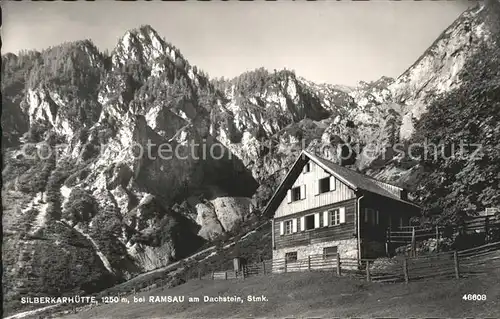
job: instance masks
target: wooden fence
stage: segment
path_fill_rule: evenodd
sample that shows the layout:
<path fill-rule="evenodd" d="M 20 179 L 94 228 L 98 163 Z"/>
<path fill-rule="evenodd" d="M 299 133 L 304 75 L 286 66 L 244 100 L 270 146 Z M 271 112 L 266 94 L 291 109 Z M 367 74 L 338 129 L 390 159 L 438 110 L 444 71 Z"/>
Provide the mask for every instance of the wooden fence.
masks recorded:
<path fill-rule="evenodd" d="M 495 216 L 497 215 L 487 215 L 485 216 L 470 217 L 461 224 L 457 226 L 459 232 L 466 234 L 481 233 L 485 234 L 487 240 L 492 230 L 497 231 L 500 229 L 500 219 Z"/>
<path fill-rule="evenodd" d="M 213 271 L 210 273 L 199 277 L 202 278 L 207 278 L 217 280 L 225 279 L 224 280 L 230 279 L 243 278 L 250 276 L 271 274 L 272 270 L 272 264 L 273 264 L 272 260 L 267 260 L 259 263 L 255 263 L 244 266 L 241 270 L 237 271 L 233 270 L 219 271 Z"/>
<path fill-rule="evenodd" d="M 492 231 L 496 232 L 500 232 L 500 220 L 494 215 L 487 215 L 483 216 L 469 217 L 460 224 L 453 226 L 438 226 L 431 227 L 405 226 L 387 230 L 386 239 L 386 249 L 387 255 L 390 255 L 391 248 L 403 245 L 411 244 L 411 251 L 410 256 L 415 257 L 416 255 L 416 242 L 426 240 L 433 238 L 436 240 L 436 251 L 439 252 L 439 240 L 445 236 L 446 231 L 448 235 L 455 234 L 468 234 L 466 235 L 482 233 L 485 236 L 484 241 L 487 243 L 490 239 Z"/>
<path fill-rule="evenodd" d="M 443 250 L 439 245 L 441 239 L 457 233 L 468 234 L 474 233 L 484 235 L 485 242 L 499 240 L 500 220 L 494 215 L 489 215 L 469 218 L 459 225 L 453 226 L 422 227 L 412 226 L 401 227 L 397 229 L 388 230 L 386 248 L 388 257 L 392 255 L 393 249 L 399 245 L 406 245 L 410 243 L 412 248 L 408 257 L 402 257 L 357 260 L 338 256 L 313 255 L 304 259 L 294 260 L 270 260 L 249 264 L 243 267 L 241 271 L 226 270 L 232 268 L 232 264 L 228 259 L 218 264 L 207 265 L 190 265 L 186 267 L 182 265 L 181 281 L 186 281 L 197 278 L 201 278 L 221 280 L 245 278 L 249 276 L 277 273 L 304 271 L 325 271 L 383 282 L 412 280 L 437 276 L 454 277 L 455 266 L 453 252 L 439 252 Z M 467 256 L 467 251 L 459 252 L 459 262 L 464 258 L 462 269 L 467 270 L 467 276 L 476 272 L 471 265 L 477 264 L 478 260 L 476 254 L 485 254 L 485 258 L 489 258 L 492 253 L 484 252 L 474 249 Z M 417 256 L 416 242 L 432 238 L 436 238 L 433 256 Z M 433 272 L 429 269 L 439 268 L 438 272 Z M 478 268 L 477 272 L 481 273 L 483 266 Z"/>
<path fill-rule="evenodd" d="M 459 259 L 460 263 L 460 269 L 461 273 L 465 276 L 472 276 L 487 273 L 492 270 L 499 269 L 500 267 L 500 242 L 497 242 L 461 251 L 458 254 Z"/>
<path fill-rule="evenodd" d="M 423 227 L 411 226 L 407 226 L 405 227 L 401 227 L 394 229 L 389 229 L 387 238 L 389 242 L 394 243 L 407 244 L 416 241 L 420 240 L 424 240 L 434 238 L 438 239 L 442 233 L 444 227 L 440 226 L 421 228 Z"/>
<path fill-rule="evenodd" d="M 272 265 L 272 269 L 273 273 L 291 272 L 304 271 L 311 271 L 315 270 L 322 271 L 331 271 L 336 270 L 340 264 L 340 258 L 338 254 L 329 256 L 319 255 L 311 255 L 304 259 L 293 260 L 281 259 L 277 259 L 273 260 Z"/>
<path fill-rule="evenodd" d="M 486 273 L 490 270 L 500 268 L 500 241 L 471 249 L 460 251 L 437 253 L 428 256 L 367 259 L 358 260 L 351 258 L 343 258 L 338 254 L 333 256 L 313 255 L 303 259 L 294 260 L 278 259 L 270 260 L 245 266 L 242 271 L 226 271 L 212 272 L 207 278 L 217 280 L 226 279 L 245 278 L 249 276 L 308 271 L 320 271 L 329 272 L 339 276 L 349 276 L 373 282 L 407 282 L 431 278 L 457 278 Z"/>

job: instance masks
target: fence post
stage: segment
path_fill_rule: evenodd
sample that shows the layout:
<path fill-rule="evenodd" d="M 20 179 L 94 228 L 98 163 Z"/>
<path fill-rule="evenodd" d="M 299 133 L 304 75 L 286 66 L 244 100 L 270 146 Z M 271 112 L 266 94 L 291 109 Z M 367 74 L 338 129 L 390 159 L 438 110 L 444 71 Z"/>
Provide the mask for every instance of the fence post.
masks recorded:
<path fill-rule="evenodd" d="M 488 243 L 489 239 L 488 232 L 489 234 L 489 216 L 486 216 L 485 219 L 485 243 Z"/>
<path fill-rule="evenodd" d="M 387 228 L 386 231 L 386 253 L 387 257 L 391 258 L 390 257 L 390 228 Z"/>
<path fill-rule="evenodd" d="M 201 268 L 198 268 L 198 278 L 200 281 L 202 276 L 201 275 Z"/>
<path fill-rule="evenodd" d="M 212 274 L 212 280 L 216 279 L 215 278 L 215 271 L 213 271 Z"/>
<path fill-rule="evenodd" d="M 337 275 L 340 276 L 341 276 L 341 268 L 340 259 L 340 255 L 338 252 L 336 257 L 337 261 L 337 266 L 336 264 L 337 270 Z"/>
<path fill-rule="evenodd" d="M 367 259 L 366 264 L 366 279 L 368 282 L 371 281 L 370 275 L 369 262 Z"/>
<path fill-rule="evenodd" d="M 284 267 L 284 271 L 286 274 L 287 270 L 287 260 L 285 257 Z"/>
<path fill-rule="evenodd" d="M 225 271 L 225 280 L 229 279 L 228 278 L 227 271 Z"/>
<path fill-rule="evenodd" d="M 436 252 L 439 252 L 439 227 L 437 224 L 435 228 L 436 242 Z"/>
<path fill-rule="evenodd" d="M 459 262 L 458 255 L 457 251 L 454 251 L 454 258 L 455 274 L 455 278 L 458 279 L 459 279 Z"/>
<path fill-rule="evenodd" d="M 265 275 L 266 274 L 265 261 L 262 261 L 263 274 Z"/>
<path fill-rule="evenodd" d="M 409 281 L 408 266 L 407 262 L 407 258 L 405 257 L 403 260 L 403 268 L 405 283 L 408 283 Z"/>
<path fill-rule="evenodd" d="M 308 271 L 312 270 L 311 269 L 311 258 L 309 254 L 308 259 Z"/>
<path fill-rule="evenodd" d="M 415 231 L 415 227 L 412 227 L 412 231 L 411 246 L 411 257 L 415 257 L 416 255 L 416 244 Z"/>

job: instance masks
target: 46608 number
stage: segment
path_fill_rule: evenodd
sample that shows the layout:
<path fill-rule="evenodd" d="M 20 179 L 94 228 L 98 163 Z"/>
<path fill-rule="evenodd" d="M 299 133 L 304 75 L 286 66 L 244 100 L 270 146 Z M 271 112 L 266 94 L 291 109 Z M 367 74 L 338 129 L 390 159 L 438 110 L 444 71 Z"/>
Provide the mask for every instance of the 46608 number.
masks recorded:
<path fill-rule="evenodd" d="M 463 300 L 468 301 L 485 301 L 487 298 L 485 294 L 464 294 L 462 298 Z"/>

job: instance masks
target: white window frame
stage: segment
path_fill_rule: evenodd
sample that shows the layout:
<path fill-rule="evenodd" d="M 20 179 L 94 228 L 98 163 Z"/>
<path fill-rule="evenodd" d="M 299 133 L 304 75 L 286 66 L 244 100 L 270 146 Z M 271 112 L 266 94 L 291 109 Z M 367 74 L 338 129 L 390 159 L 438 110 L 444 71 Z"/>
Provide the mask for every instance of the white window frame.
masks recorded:
<path fill-rule="evenodd" d="M 302 190 L 300 186 L 296 186 L 298 187 L 293 187 L 291 188 L 292 196 L 291 201 L 294 202 L 298 201 L 299 200 L 302 198 L 302 193 L 301 195 Z M 299 191 L 299 198 L 297 199 L 294 198 L 294 190 L 295 190 L 298 189 Z"/>
<path fill-rule="evenodd" d="M 341 224 L 340 219 L 341 221 L 340 214 L 340 209 L 336 208 L 329 211 L 328 221 L 329 225 L 329 226 L 333 226 L 340 225 Z"/>
<path fill-rule="evenodd" d="M 332 175 L 328 176 L 330 177 L 326 177 L 318 179 L 317 182 L 316 194 L 319 195 L 331 192 L 336 191 L 336 178 Z M 327 179 L 329 180 L 329 189 L 324 191 L 321 191 L 321 181 Z"/>
<path fill-rule="evenodd" d="M 330 177 L 326 177 L 318 180 L 318 194 L 322 194 L 327 193 L 331 191 L 331 181 Z M 329 185 L 328 190 L 323 190 L 322 192 L 321 186 L 321 182 L 324 180 L 328 180 Z"/>
<path fill-rule="evenodd" d="M 284 223 L 284 235 L 292 234 L 293 232 L 293 220 L 291 219 L 289 220 L 285 220 Z"/>
<path fill-rule="evenodd" d="M 304 224 L 302 225 L 301 226 L 301 231 L 310 231 L 315 229 L 319 227 L 319 225 L 316 225 L 317 219 L 315 216 L 317 214 L 309 214 L 304 216 L 300 219 L 302 219 Z M 306 227 L 307 223 L 306 220 L 309 216 L 310 219 L 312 215 L 313 221 L 313 227 L 308 229 Z"/>
<path fill-rule="evenodd" d="M 340 225 L 345 223 L 345 207 L 337 207 L 324 211 L 323 214 L 323 223 L 322 227 L 332 227 Z"/>
<path fill-rule="evenodd" d="M 288 203 L 293 203 L 302 200 L 306 198 L 306 184 L 294 187 L 293 187 L 288 190 Z M 299 197 L 298 199 L 294 199 L 293 196 L 294 190 L 297 190 L 295 189 L 299 189 Z"/>

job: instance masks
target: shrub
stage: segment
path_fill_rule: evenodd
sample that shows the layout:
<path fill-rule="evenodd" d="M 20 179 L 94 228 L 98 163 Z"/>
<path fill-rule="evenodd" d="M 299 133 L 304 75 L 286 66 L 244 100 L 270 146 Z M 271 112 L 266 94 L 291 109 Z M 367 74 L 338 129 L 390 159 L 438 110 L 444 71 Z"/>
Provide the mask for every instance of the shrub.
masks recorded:
<path fill-rule="evenodd" d="M 79 188 L 74 188 L 71 192 L 67 201 L 64 207 L 63 214 L 64 218 L 75 223 L 82 222 L 88 222 L 96 214 L 97 210 L 97 205 L 93 197 L 89 194 L 83 189 Z"/>

